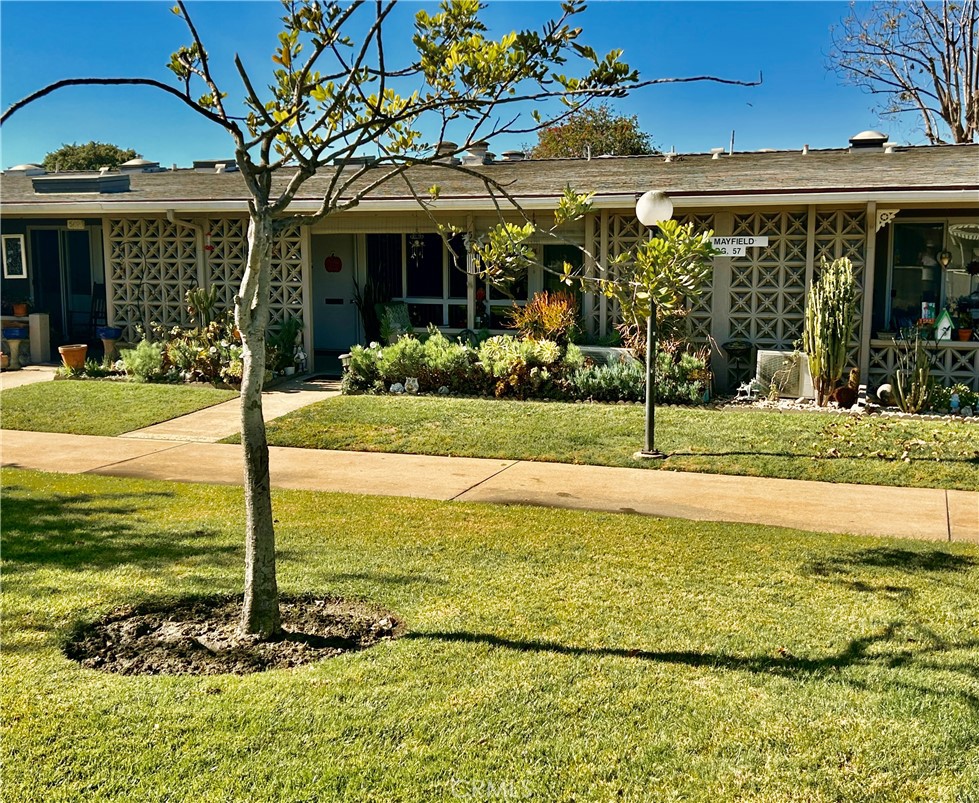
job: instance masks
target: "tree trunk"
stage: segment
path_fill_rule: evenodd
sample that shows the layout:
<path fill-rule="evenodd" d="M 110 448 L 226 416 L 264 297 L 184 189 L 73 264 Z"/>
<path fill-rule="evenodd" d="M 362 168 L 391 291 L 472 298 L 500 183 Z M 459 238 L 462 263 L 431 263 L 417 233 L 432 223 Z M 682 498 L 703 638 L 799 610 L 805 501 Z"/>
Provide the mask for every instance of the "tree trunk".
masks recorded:
<path fill-rule="evenodd" d="M 269 304 L 269 291 L 273 234 L 272 220 L 267 214 L 253 209 L 248 228 L 248 258 L 241 294 L 236 300 L 236 321 L 242 338 L 243 352 L 243 370 L 241 392 L 241 424 L 246 512 L 246 551 L 244 605 L 239 629 L 241 633 L 269 639 L 281 630 L 276 576 L 275 543 L 270 490 L 269 455 L 262 405 L 262 394 L 265 371 L 265 337 Z"/>

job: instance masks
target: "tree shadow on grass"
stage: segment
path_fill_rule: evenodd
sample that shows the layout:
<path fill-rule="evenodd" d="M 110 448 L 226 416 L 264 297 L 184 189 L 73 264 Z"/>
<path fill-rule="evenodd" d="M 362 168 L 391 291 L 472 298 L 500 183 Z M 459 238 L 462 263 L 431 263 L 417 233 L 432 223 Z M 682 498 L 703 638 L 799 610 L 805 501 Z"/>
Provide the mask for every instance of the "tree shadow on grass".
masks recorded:
<path fill-rule="evenodd" d="M 146 509 L 153 498 L 170 498 L 172 494 L 164 492 L 85 494 L 40 494 L 12 484 L 4 488 L 3 509 L 3 554 L 6 572 L 35 570 L 40 567 L 54 567 L 67 570 L 101 570 L 125 564 L 165 568 L 182 559 L 204 555 L 214 564 L 228 563 L 237 551 L 234 547 L 215 544 L 216 531 L 204 529 L 156 532 L 152 528 L 135 526 L 140 515 L 157 515 L 165 522 L 165 514 Z"/>
<path fill-rule="evenodd" d="M 852 639 L 838 652 L 818 658 L 796 656 L 784 650 L 775 655 L 742 656 L 689 650 L 681 651 L 660 651 L 614 647 L 584 647 L 543 640 L 510 639 L 493 634 L 462 631 L 410 632 L 401 637 L 408 640 L 433 640 L 454 643 L 474 643 L 521 652 L 548 653 L 573 656 L 615 657 L 647 662 L 761 674 L 802 681 L 820 679 L 862 688 L 872 688 L 860 680 L 843 676 L 840 671 L 851 667 L 872 666 L 894 669 L 913 664 L 915 668 L 957 673 L 973 678 L 977 675 L 977 668 L 972 662 L 930 664 L 920 658 L 929 653 L 948 649 L 975 650 L 979 647 L 979 640 L 926 649 L 912 656 L 906 649 L 905 622 L 891 622 L 872 635 Z M 946 688 L 931 688 L 895 679 L 892 685 L 924 694 L 958 698 L 979 712 L 979 695 L 969 691 Z M 892 652 L 882 652 L 881 648 L 891 644 Z M 879 683 L 872 686 L 879 691 Z"/>
<path fill-rule="evenodd" d="M 812 561 L 802 568 L 815 576 L 826 577 L 871 568 L 880 568 L 897 570 L 908 573 L 929 572 L 956 573 L 965 571 L 979 565 L 979 560 L 970 556 L 951 553 L 940 549 L 924 549 L 920 550 L 888 547 L 875 547 L 860 550 L 822 560 Z"/>

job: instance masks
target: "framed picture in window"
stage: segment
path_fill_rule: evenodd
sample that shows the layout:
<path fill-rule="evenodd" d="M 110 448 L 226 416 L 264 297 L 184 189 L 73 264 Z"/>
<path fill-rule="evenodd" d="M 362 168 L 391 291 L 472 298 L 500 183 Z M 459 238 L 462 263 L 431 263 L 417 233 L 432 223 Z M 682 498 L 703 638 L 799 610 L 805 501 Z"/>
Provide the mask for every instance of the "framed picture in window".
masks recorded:
<path fill-rule="evenodd" d="M 9 279 L 27 279 L 27 267 L 25 241 L 24 235 L 18 234 L 2 235 L 3 269 L 3 277 Z"/>

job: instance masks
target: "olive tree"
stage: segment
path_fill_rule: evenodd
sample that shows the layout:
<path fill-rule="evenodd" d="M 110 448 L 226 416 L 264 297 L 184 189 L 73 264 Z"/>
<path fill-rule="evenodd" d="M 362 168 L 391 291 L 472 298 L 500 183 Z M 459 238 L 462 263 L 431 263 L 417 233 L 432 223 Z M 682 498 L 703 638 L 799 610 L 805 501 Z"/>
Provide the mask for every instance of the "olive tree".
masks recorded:
<path fill-rule="evenodd" d="M 268 450 L 262 407 L 272 248 L 278 234 L 286 228 L 313 223 L 353 208 L 392 181 L 402 181 L 422 206 L 433 200 L 438 188 L 415 188 L 411 170 L 421 165 L 465 172 L 483 182 L 488 192 L 509 199 L 506 190 L 484 173 L 436 156 L 434 144 L 452 134 L 461 152 L 477 142 L 508 135 L 533 133 L 597 97 L 615 96 L 651 84 L 708 80 L 736 84 L 747 83 L 705 76 L 641 80 L 615 50 L 603 56 L 581 42 L 582 30 L 574 24 L 586 6 L 579 0 L 566 0 L 555 16 L 538 27 L 491 37 L 482 19 L 484 8 L 477 0 L 444 0 L 434 13 L 417 9 L 409 29 L 395 17 L 396 0 L 351 3 L 284 0 L 282 22 L 271 57 L 273 66 L 267 87 L 254 81 L 237 54 L 234 58 L 244 108 L 231 104 L 212 74 L 210 55 L 183 1 L 172 9 L 186 24 L 190 41 L 169 59 L 176 85 L 149 78 L 70 78 L 52 83 L 7 108 L 0 123 L 27 104 L 64 87 L 91 85 L 141 85 L 165 92 L 228 132 L 234 145 L 236 162 L 249 196 L 246 267 L 235 300 L 235 315 L 243 346 L 241 418 L 246 518 L 245 591 L 240 633 L 269 639 L 280 631 Z M 307 181 L 315 175 L 329 179 L 318 209 L 307 214 L 290 211 L 290 204 Z M 394 64 L 387 47 L 392 36 L 411 40 L 411 57 Z M 377 156 L 370 165 L 359 159 L 368 149 Z M 543 112 L 553 100 L 558 102 L 553 115 Z"/>

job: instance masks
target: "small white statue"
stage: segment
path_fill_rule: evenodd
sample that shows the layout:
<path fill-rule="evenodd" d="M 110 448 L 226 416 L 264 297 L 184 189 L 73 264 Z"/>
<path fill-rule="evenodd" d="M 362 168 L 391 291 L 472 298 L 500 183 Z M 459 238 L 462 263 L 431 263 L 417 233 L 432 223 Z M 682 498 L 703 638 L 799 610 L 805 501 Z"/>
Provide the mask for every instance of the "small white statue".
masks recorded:
<path fill-rule="evenodd" d="M 408 377 L 405 381 L 404 386 L 404 390 L 409 394 L 417 394 L 419 391 L 419 382 L 417 378 L 412 377 Z"/>

